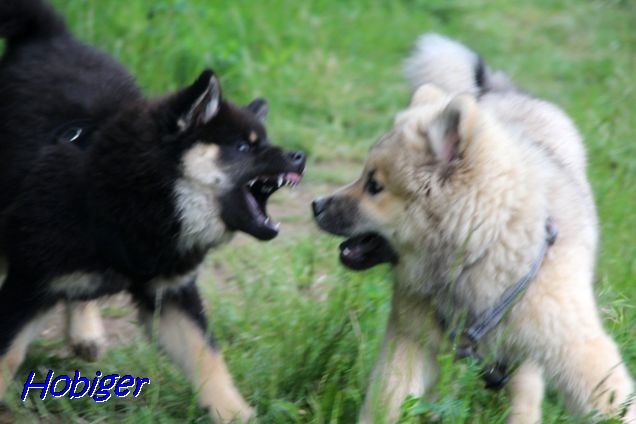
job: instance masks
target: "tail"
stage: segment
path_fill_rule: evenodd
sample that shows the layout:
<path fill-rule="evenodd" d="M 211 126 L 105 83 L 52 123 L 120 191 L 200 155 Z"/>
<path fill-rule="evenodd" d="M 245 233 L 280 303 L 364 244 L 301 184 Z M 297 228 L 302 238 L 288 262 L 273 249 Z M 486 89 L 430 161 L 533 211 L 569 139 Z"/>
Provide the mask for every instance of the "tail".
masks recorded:
<path fill-rule="evenodd" d="M 419 37 L 412 54 L 405 62 L 405 75 L 413 91 L 418 87 L 427 83 L 432 83 L 450 93 L 471 93 L 478 96 L 488 91 L 500 91 L 514 89 L 514 86 L 502 72 L 492 72 L 477 53 L 459 42 L 434 33 L 428 33 Z"/>
<path fill-rule="evenodd" d="M 38 38 L 45 38 L 57 35 L 66 32 L 66 26 L 63 19 L 54 11 L 52 7 L 42 0 L 0 0 L 0 38 L 6 39 L 8 49 L 23 42 Z"/>

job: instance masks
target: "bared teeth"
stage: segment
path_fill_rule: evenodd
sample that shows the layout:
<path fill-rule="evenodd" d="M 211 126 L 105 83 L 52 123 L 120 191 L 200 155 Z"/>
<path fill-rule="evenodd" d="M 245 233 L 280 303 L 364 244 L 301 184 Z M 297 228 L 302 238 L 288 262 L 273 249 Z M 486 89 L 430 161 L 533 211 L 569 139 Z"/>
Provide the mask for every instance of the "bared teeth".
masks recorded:
<path fill-rule="evenodd" d="M 269 195 L 274 191 L 284 186 L 295 188 L 299 183 L 302 177 L 296 173 L 282 173 L 275 176 L 261 176 L 254 178 L 247 183 L 247 186 L 251 189 L 255 189 L 259 191 L 260 193 Z"/>
<path fill-rule="evenodd" d="M 268 215 L 264 221 L 263 223 L 267 226 L 275 230 L 275 231 L 279 231 L 280 227 L 280 224 L 281 223 L 272 221 L 270 217 Z"/>
<path fill-rule="evenodd" d="M 273 230 L 278 231 L 280 227 L 280 223 L 274 222 L 266 213 L 267 200 L 271 194 L 283 186 L 294 187 L 298 185 L 302 178 L 300 174 L 293 172 L 257 176 L 248 181 L 244 187 L 245 192 L 248 204 L 255 219 L 265 226 Z"/>

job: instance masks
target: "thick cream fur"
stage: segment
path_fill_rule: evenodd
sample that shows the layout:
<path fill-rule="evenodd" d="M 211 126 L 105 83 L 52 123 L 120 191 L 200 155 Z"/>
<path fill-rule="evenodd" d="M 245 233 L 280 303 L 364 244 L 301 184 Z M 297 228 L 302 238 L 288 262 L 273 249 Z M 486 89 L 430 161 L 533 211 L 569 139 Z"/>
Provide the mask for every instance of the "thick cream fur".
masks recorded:
<path fill-rule="evenodd" d="M 420 46 L 406 66 L 412 80 L 421 84 L 439 82 L 444 89 L 427 84 L 415 91 L 410 107 L 396 116 L 395 126 L 370 150 L 361 179 L 334 194 L 359 199 L 355 232 L 376 231 L 388 239 L 400 257 L 394 269 L 393 298 L 385 339 L 374 370 L 360 421 L 366 423 L 395 422 L 406 395 L 426 396 L 438 372 L 435 358 L 444 332 L 435 316 L 443 316 L 449 323 L 466 314 L 473 317 L 496 304 L 504 291 L 527 273 L 545 241 L 547 218 L 554 220 L 559 232 L 555 245 L 551 246 L 536 278 L 499 326 L 480 343 L 479 350 L 484 356 L 522 362 L 509 385 L 511 408 L 508 423 L 539 423 L 545 381 L 557 388 L 574 414 L 616 416 L 634 395 L 634 384 L 615 343 L 603 328 L 594 295 L 593 286 L 598 239 L 598 222 L 591 189 L 587 180 L 585 151 L 580 135 L 566 114 L 554 105 L 526 95 L 499 80 L 497 88 L 475 98 L 476 88 L 466 85 L 477 56 L 456 42 L 431 38 L 435 46 Z M 448 107 L 459 113 L 457 156 L 443 157 L 445 118 Z M 386 189 L 373 198 L 364 192 L 365 177 L 372 170 Z M 429 64 L 432 56 L 456 67 L 443 74 L 444 66 Z M 636 408 L 630 405 L 623 422 L 636 422 Z M 428 67 L 416 68 L 425 61 Z"/>

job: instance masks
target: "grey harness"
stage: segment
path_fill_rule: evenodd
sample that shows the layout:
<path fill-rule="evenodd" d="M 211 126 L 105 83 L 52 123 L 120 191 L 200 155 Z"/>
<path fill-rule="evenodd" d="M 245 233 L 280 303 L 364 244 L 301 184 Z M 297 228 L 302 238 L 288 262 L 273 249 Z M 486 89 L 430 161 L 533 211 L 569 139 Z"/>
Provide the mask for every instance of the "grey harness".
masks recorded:
<path fill-rule="evenodd" d="M 464 330 L 460 335 L 460 339 L 456 351 L 457 359 L 472 358 L 480 362 L 482 358 L 477 352 L 477 344 L 486 334 L 499 324 L 503 317 L 510 309 L 518 298 L 527 288 L 536 275 L 542 264 L 548 249 L 557 239 L 558 229 L 549 217 L 546 223 L 546 238 L 537 257 L 533 262 L 528 273 L 505 291 L 495 306 L 483 312 L 477 318 L 474 323 Z M 488 389 L 499 390 L 506 384 L 509 378 L 507 364 L 500 362 L 485 365 L 480 375 L 484 380 Z"/>

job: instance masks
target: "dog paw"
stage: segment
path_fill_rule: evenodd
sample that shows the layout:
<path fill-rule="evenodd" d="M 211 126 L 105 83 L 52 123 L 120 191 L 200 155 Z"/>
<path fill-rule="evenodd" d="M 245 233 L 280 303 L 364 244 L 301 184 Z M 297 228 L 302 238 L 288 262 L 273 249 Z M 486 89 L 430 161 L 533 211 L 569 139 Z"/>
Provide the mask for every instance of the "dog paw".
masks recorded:
<path fill-rule="evenodd" d="M 104 350 L 104 342 L 98 338 L 94 340 L 86 340 L 71 342 L 71 348 L 74 354 L 80 358 L 86 361 L 96 361 L 100 357 Z"/>
<path fill-rule="evenodd" d="M 632 424 L 636 423 L 636 405 L 636 401 L 632 400 L 624 416 L 622 418 L 620 422 L 628 424 L 626 423 Z"/>
<path fill-rule="evenodd" d="M 94 361 L 100 356 L 104 349 L 105 343 L 105 333 L 101 318 L 98 304 L 93 300 L 88 302 L 67 302 L 67 339 L 74 354 L 83 359 L 89 361 Z"/>
<path fill-rule="evenodd" d="M 224 424 L 240 424 L 257 423 L 256 414 L 255 410 L 246 405 L 242 405 L 240 409 L 220 408 L 211 408 L 209 407 L 205 408 L 211 417 L 213 422 Z"/>

